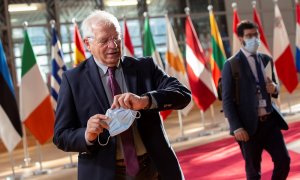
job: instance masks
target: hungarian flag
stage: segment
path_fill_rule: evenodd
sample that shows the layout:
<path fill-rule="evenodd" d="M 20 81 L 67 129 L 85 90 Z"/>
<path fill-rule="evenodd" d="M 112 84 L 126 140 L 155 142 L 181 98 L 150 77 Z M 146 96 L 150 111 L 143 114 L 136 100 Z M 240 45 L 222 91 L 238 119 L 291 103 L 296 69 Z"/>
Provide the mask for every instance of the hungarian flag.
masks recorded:
<path fill-rule="evenodd" d="M 74 42 L 75 46 L 74 53 L 74 66 L 76 66 L 82 62 L 86 59 L 85 51 L 82 39 L 79 31 L 78 26 L 76 22 L 74 22 Z"/>
<path fill-rule="evenodd" d="M 130 36 L 127 25 L 125 18 L 124 21 L 124 55 L 127 56 L 133 57 L 134 55 L 134 50 Z"/>
<path fill-rule="evenodd" d="M 25 125 L 39 142 L 40 144 L 44 144 L 48 139 L 52 137 L 53 133 L 54 121 L 54 114 L 51 102 L 50 94 L 46 85 L 42 78 L 41 73 L 37 64 L 34 52 L 29 39 L 28 34 L 26 29 L 24 32 L 24 44 L 22 58 L 21 78 L 20 95 L 20 101 L 21 117 L 22 121 Z"/>
<path fill-rule="evenodd" d="M 298 1 L 297 0 L 296 7 L 296 39 L 295 43 L 296 45 L 296 63 L 297 71 L 300 72 L 300 5 Z"/>
<path fill-rule="evenodd" d="M 253 20 L 258 26 L 258 30 L 260 35 L 260 39 L 261 43 L 258 49 L 259 52 L 266 54 L 270 56 L 271 56 L 270 50 L 266 39 L 265 36 L 262 24 L 258 13 L 257 14 L 256 6 L 256 2 L 254 1 L 252 2 L 253 8 Z"/>
<path fill-rule="evenodd" d="M 233 31 L 233 38 L 232 55 L 233 55 L 239 51 L 241 47 L 241 44 L 238 37 L 237 30 L 237 26 L 240 21 L 237 11 L 237 4 L 235 1 L 233 4 L 232 2 L 233 14 L 233 23 L 232 27 Z"/>
<path fill-rule="evenodd" d="M 217 94 L 216 88 L 213 80 L 212 75 L 208 67 L 207 68 L 205 62 L 205 57 L 203 53 L 203 50 L 199 41 L 195 30 L 192 23 L 190 16 L 188 15 L 186 19 L 185 25 L 186 35 L 186 52 L 187 72 L 191 88 L 193 98 L 199 108 L 204 111 L 216 100 Z"/>
<path fill-rule="evenodd" d="M 167 30 L 166 34 L 167 40 L 167 48 L 165 58 L 166 56 L 166 73 L 170 75 L 171 76 L 175 77 L 184 85 L 190 90 L 190 86 L 188 80 L 183 58 L 178 45 L 174 32 L 168 17 L 166 14 L 166 26 Z M 183 115 L 187 115 L 192 109 L 194 104 L 192 100 L 188 106 L 187 106 L 183 109 L 180 111 Z M 164 113 L 164 115 L 161 111 L 161 115 L 166 117 L 170 114 Z"/>
<path fill-rule="evenodd" d="M 1 122 L 0 129 L 0 137 L 4 145 L 9 152 L 12 152 L 13 150 L 21 140 L 22 136 L 21 120 L 20 119 L 18 107 L 17 105 L 15 92 L 11 76 L 8 67 L 2 44 L 0 40 L 0 124 Z"/>
<path fill-rule="evenodd" d="M 149 20 L 148 16 L 145 17 L 144 28 L 144 42 L 143 55 L 146 56 L 151 56 L 156 64 L 162 69 L 164 69 L 162 61 L 158 51 L 157 52 L 156 48 L 151 31 L 150 27 Z"/>
<path fill-rule="evenodd" d="M 62 78 L 62 75 L 65 70 L 66 72 L 66 67 L 64 62 L 63 59 L 63 52 L 61 48 L 61 45 L 56 33 L 55 27 L 52 27 L 52 40 L 51 45 L 52 50 L 51 55 L 52 59 L 51 62 L 52 66 L 51 81 L 51 99 L 52 105 L 54 110 L 56 110 L 56 107 L 58 95 Z"/>
<path fill-rule="evenodd" d="M 273 44 L 273 56 L 278 76 L 281 81 L 284 85 L 288 91 L 290 93 L 291 93 L 296 89 L 298 82 L 296 67 L 294 61 L 293 55 L 291 49 L 290 43 L 289 41 L 287 32 L 277 3 L 275 3 L 275 16 L 274 23 Z"/>
<path fill-rule="evenodd" d="M 221 72 L 225 63 L 226 59 L 225 51 L 224 48 L 221 35 L 220 34 L 216 21 L 214 17 L 212 5 L 208 5 L 210 22 L 211 36 L 211 46 L 212 52 L 210 58 L 210 62 L 213 80 L 215 84 L 216 88 L 217 87 L 219 78 L 221 77 Z"/>

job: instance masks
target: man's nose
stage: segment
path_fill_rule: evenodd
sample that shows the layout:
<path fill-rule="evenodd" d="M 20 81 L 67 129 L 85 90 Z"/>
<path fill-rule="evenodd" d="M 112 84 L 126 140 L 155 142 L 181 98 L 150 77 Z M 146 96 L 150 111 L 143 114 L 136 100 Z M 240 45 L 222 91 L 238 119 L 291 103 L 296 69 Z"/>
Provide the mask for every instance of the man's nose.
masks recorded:
<path fill-rule="evenodd" d="M 114 48 L 118 47 L 118 45 L 115 40 L 109 40 L 108 43 L 108 47 Z"/>

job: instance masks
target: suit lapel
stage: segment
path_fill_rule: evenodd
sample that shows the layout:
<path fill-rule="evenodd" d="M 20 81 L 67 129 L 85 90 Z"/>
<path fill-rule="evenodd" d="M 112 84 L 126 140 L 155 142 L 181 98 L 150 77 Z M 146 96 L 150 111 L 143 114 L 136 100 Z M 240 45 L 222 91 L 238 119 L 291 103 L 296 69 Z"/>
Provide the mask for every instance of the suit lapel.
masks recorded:
<path fill-rule="evenodd" d="M 110 107 L 108 100 L 106 96 L 105 90 L 102 83 L 97 65 L 96 64 L 93 59 L 93 57 L 90 57 L 87 61 L 86 65 L 86 69 L 85 73 L 86 77 L 87 80 L 90 85 L 90 87 L 92 90 L 98 102 L 100 107 L 105 111 Z M 90 88 L 89 87 L 85 87 L 88 88 Z"/>
<path fill-rule="evenodd" d="M 124 56 L 121 62 L 122 64 L 122 68 L 128 91 L 133 93 L 136 94 L 137 94 L 137 72 L 132 63 L 132 61 L 128 60 L 130 58 Z"/>
<path fill-rule="evenodd" d="M 255 79 L 254 76 L 252 72 L 249 64 L 246 57 L 242 51 L 240 50 L 239 54 L 238 55 L 242 65 L 241 66 L 241 72 L 245 72 L 246 76 L 250 81 L 254 81 L 255 83 Z"/>

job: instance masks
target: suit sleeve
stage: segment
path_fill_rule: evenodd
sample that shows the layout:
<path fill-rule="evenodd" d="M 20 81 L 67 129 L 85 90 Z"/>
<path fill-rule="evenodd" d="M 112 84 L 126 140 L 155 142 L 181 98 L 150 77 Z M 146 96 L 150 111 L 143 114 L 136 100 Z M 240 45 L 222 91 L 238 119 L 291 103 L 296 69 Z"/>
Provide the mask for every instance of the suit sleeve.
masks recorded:
<path fill-rule="evenodd" d="M 157 103 L 157 110 L 162 111 L 160 110 L 177 109 L 181 109 L 188 105 L 188 104 L 191 100 L 191 92 L 182 84 L 175 78 L 168 75 L 162 70 L 154 63 L 152 58 L 149 58 L 144 61 L 148 61 L 147 66 L 150 70 L 148 75 L 147 75 L 154 87 L 149 93 L 150 93 Z"/>
<path fill-rule="evenodd" d="M 234 81 L 232 77 L 231 66 L 229 61 L 226 61 L 226 62 L 222 71 L 222 92 L 223 106 L 223 110 L 225 114 L 225 117 L 227 117 L 230 127 L 230 132 L 232 132 L 240 128 L 244 128 L 243 127 L 239 118 L 237 107 L 236 103 L 234 102 L 235 96 L 235 92 L 234 94 L 235 88 Z"/>
<path fill-rule="evenodd" d="M 63 76 L 58 99 L 56 113 L 56 118 L 54 128 L 54 134 L 53 141 L 56 146 L 60 149 L 65 151 L 84 152 L 88 152 L 92 149 L 86 145 L 85 136 L 85 128 L 81 127 L 77 116 L 75 104 L 68 79 L 64 72 Z"/>
<path fill-rule="evenodd" d="M 271 95 L 273 98 L 278 98 L 280 86 L 279 85 L 277 82 L 274 71 L 274 63 L 272 58 L 270 57 L 268 57 L 271 64 L 272 70 L 272 81 L 275 82 L 277 90 L 277 92 L 276 93 Z"/>

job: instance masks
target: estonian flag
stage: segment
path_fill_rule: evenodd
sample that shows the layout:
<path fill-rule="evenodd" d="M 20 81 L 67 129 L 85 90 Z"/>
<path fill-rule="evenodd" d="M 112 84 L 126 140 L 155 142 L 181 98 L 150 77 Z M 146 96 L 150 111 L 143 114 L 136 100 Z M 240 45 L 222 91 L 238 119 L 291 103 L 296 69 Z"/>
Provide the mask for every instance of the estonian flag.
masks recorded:
<path fill-rule="evenodd" d="M 5 146 L 10 153 L 16 146 L 20 141 L 22 138 L 22 131 L 20 117 L 17 104 L 16 99 L 14 88 L 11 77 L 6 60 L 6 59 L 1 41 L 0 42 L 0 125 L 1 123 L 0 130 L 0 136 Z"/>

